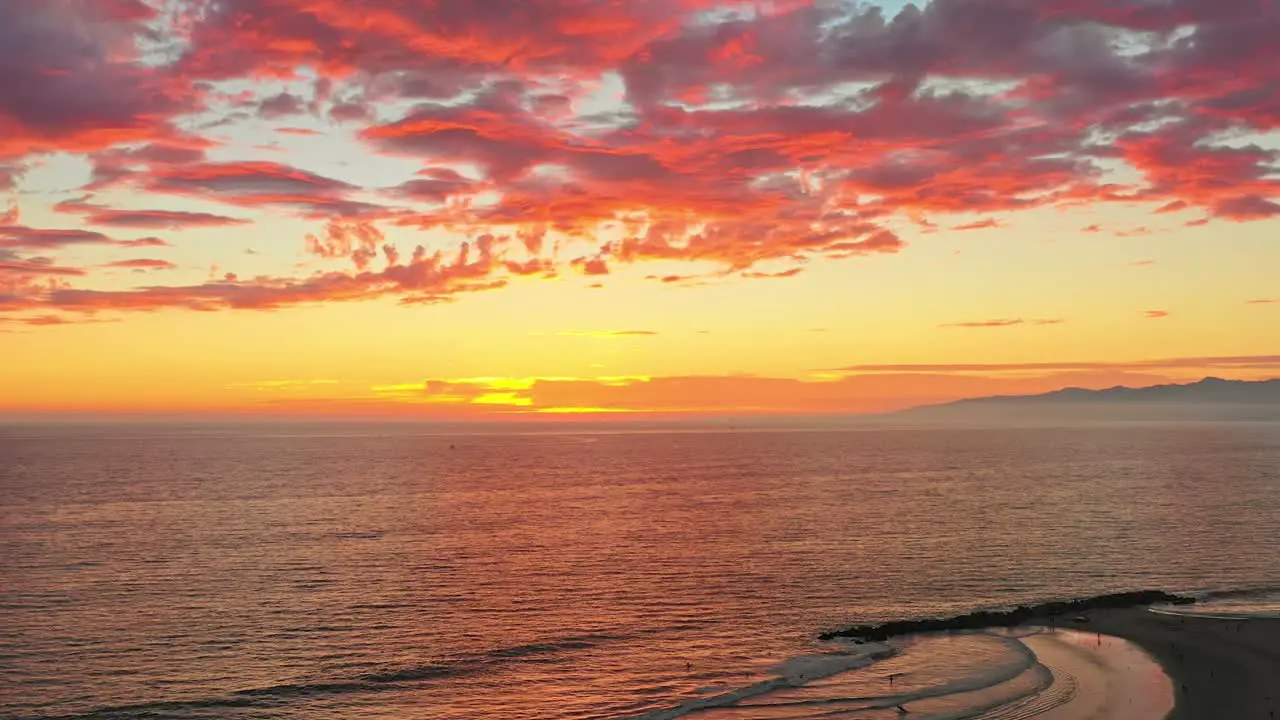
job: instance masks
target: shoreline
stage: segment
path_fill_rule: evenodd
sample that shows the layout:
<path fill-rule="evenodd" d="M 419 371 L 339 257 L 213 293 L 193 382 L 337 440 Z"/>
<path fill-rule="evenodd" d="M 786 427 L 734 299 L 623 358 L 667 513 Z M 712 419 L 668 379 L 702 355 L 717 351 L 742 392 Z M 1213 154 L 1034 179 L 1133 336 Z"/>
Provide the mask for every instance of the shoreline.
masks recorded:
<path fill-rule="evenodd" d="M 1272 615 L 1232 616 L 1153 610 L 1151 605 L 1193 605 L 1193 598 L 1156 591 L 1139 591 L 1018 607 L 1007 610 L 984 610 L 952 617 L 905 620 L 849 627 L 820 634 L 822 640 L 846 638 L 875 642 L 897 636 L 1040 625 L 1116 637 L 1134 644 L 1154 659 L 1172 683 L 1174 707 L 1165 720 L 1218 720 L 1222 718 L 1280 720 L 1280 688 L 1274 681 L 1280 674 L 1280 617 Z"/>
<path fill-rule="evenodd" d="M 1216 718 L 1232 718 L 1269 720 L 1280 717 L 1280 690 L 1274 679 L 1280 676 L 1280 617 L 1258 617 L 1234 619 L 1150 612 L 1146 607 L 1096 610 L 1083 613 L 1088 622 L 1070 624 L 1073 629 L 1122 638 L 1139 646 L 1156 660 L 1173 683 L 1174 708 L 1166 720 L 1212 720 Z"/>

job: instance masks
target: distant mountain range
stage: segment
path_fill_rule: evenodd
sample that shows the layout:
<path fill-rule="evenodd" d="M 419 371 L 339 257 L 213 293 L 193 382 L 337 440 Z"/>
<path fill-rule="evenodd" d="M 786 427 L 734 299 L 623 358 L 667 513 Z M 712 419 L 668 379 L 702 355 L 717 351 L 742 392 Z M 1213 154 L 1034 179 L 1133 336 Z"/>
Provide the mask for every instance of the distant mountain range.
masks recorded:
<path fill-rule="evenodd" d="M 1141 388 L 1117 387 L 1101 390 L 1070 388 L 1037 395 L 981 397 L 908 409 L 899 414 L 918 419 L 1020 419 L 1037 417 L 1091 419 L 1241 419 L 1245 420 L 1280 419 L 1280 378 L 1260 381 L 1243 381 L 1209 377 L 1194 383 L 1161 385 Z"/>

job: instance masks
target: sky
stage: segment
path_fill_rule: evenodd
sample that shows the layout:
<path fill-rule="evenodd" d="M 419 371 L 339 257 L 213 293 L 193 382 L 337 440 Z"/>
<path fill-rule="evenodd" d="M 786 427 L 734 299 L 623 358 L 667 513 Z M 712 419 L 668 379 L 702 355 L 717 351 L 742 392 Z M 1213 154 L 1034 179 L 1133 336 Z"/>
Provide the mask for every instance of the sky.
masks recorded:
<path fill-rule="evenodd" d="M 440 419 L 876 412 L 982 395 L 1280 375 L 1280 4 L 1272 0 L 941 0 L 926 3 L 774 0 L 8 0 L 0 3 L 0 413 L 212 413 L 422 417 Z"/>

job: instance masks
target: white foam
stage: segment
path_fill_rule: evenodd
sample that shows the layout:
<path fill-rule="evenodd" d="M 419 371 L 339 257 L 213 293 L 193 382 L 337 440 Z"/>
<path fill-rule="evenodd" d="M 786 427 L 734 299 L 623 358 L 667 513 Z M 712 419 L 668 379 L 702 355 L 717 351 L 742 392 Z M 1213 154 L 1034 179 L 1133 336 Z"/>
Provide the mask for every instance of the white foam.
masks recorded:
<path fill-rule="evenodd" d="M 636 716 L 629 720 L 672 720 L 696 711 L 734 706 L 743 701 L 782 689 L 798 687 L 812 681 L 863 667 L 895 652 L 890 646 L 878 643 L 861 643 L 846 651 L 799 656 L 775 665 L 767 671 L 773 677 L 714 696 L 693 698 L 673 707 L 653 711 Z"/>
<path fill-rule="evenodd" d="M 793 686 L 865 666 L 874 658 L 889 655 L 893 651 L 888 645 L 877 643 L 865 643 L 855 646 L 855 650 L 843 652 L 815 654 L 793 657 L 768 669 L 768 673 L 785 679 Z"/>

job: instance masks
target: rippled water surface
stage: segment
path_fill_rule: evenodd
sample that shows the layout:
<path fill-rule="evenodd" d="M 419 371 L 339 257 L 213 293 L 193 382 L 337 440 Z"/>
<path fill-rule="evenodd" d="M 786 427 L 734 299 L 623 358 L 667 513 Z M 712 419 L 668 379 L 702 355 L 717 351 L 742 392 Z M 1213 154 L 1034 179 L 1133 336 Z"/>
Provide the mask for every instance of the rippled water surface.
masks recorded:
<path fill-rule="evenodd" d="M 257 718 L 624 718 L 663 711 L 777 677 L 779 663 L 831 649 L 815 642 L 818 631 L 846 624 L 1136 588 L 1195 590 L 1280 586 L 1280 425 L 1240 423 L 1020 429 L 874 429 L 768 432 L 575 432 L 435 435 L 413 425 L 0 427 L 0 715 L 7 718 L 90 717 Z M 988 670 L 1016 657 L 992 638 L 961 638 L 909 649 L 886 663 L 916 659 L 917 678 L 947 676 L 946 657 L 989 658 Z M 820 680 L 852 687 L 867 680 L 855 671 Z M 816 685 L 785 690 L 804 699 Z"/>

